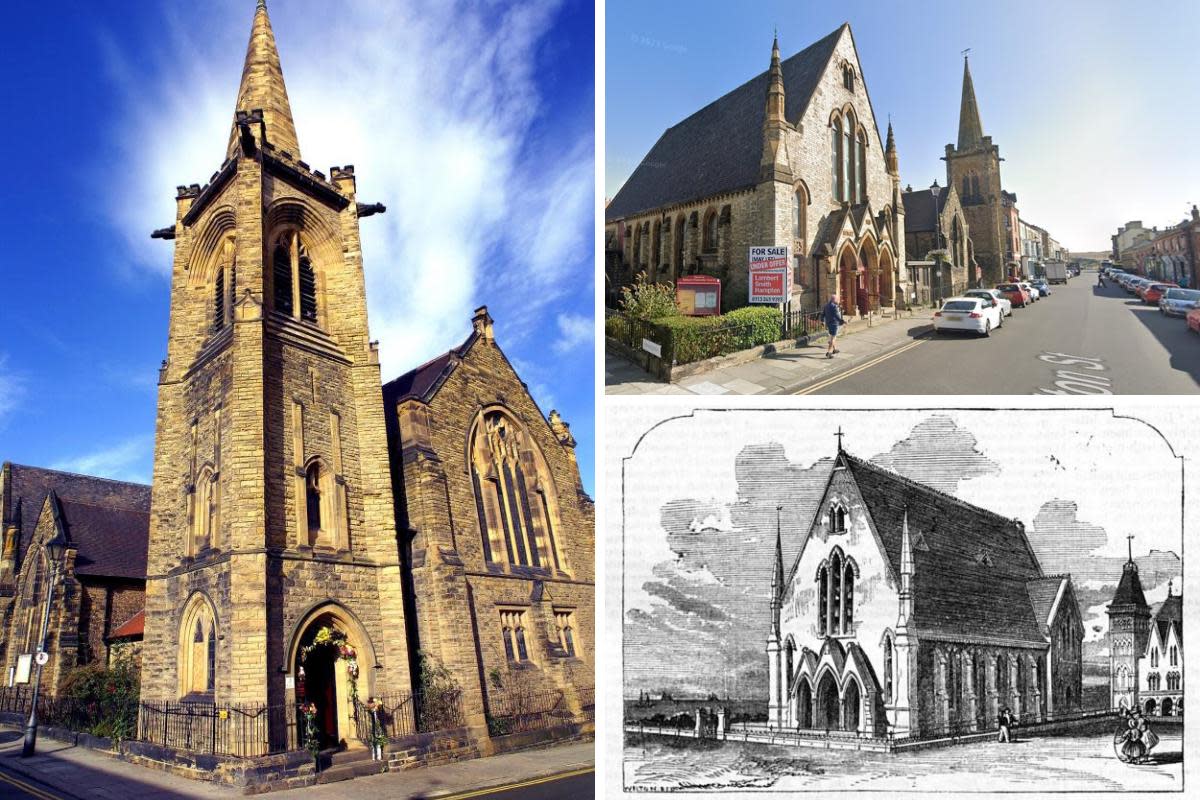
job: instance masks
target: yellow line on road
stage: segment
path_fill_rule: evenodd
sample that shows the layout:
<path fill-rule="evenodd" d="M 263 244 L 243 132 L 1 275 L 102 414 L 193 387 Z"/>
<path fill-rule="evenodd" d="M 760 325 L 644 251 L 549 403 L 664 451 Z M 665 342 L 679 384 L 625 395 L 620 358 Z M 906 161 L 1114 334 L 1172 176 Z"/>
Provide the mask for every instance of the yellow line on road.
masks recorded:
<path fill-rule="evenodd" d="M 4 781 L 41 800 L 63 800 L 60 797 L 49 794 L 6 773 L 0 771 L 0 781 Z"/>
<path fill-rule="evenodd" d="M 494 787 L 470 791 L 463 793 L 442 796 L 437 800 L 464 800 L 489 794 L 517 789 L 541 784 L 578 776 L 594 772 L 594 767 L 588 767 L 536 779 Z"/>
<path fill-rule="evenodd" d="M 884 361 L 914 348 L 924 343 L 927 339 L 918 339 L 904 346 L 844 372 L 833 376 L 820 382 L 804 388 L 793 393 L 795 395 L 804 395 L 816 392 L 844 379 L 851 377 Z"/>

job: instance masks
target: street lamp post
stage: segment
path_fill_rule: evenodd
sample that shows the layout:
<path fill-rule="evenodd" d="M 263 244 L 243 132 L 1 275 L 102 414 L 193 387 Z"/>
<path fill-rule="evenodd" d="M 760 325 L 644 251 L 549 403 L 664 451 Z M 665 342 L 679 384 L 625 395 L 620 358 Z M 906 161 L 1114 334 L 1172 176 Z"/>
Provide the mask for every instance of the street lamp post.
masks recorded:
<path fill-rule="evenodd" d="M 44 546 L 51 569 L 39 641 L 38 656 L 46 651 L 46 641 L 55 585 L 58 578 L 62 559 L 68 542 L 59 530 Z M 37 663 L 30 713 L 25 727 L 22 757 L 29 757 L 35 755 L 38 722 L 37 709 L 41 678 L 44 664 L 43 659 L 34 657 Z"/>

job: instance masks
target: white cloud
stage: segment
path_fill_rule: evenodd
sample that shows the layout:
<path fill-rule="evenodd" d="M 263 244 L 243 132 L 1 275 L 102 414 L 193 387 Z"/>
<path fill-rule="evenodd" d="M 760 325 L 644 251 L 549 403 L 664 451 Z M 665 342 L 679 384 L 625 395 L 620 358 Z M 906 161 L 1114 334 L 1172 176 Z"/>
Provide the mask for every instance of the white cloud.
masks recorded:
<path fill-rule="evenodd" d="M 591 317 L 582 315 L 566 313 L 560 313 L 557 317 L 557 321 L 560 337 L 554 344 L 555 351 L 562 355 L 572 351 L 583 344 L 590 347 L 594 337 L 594 324 Z"/>
<path fill-rule="evenodd" d="M 8 368 L 8 358 L 6 354 L 0 353 L 0 425 L 2 425 L 19 404 L 25 392 L 26 386 L 24 376 Z"/>
<path fill-rule="evenodd" d="M 153 455 L 153 436 L 139 435 L 82 454 L 60 460 L 52 464 L 50 468 L 63 471 L 121 480 L 149 483 L 151 476 L 151 466 Z"/>
<path fill-rule="evenodd" d="M 520 311 L 501 320 L 505 343 L 514 344 L 531 334 L 553 302 L 591 280 L 593 146 L 589 116 L 586 141 L 557 146 L 533 141 L 532 126 L 548 112 L 535 82 L 538 51 L 547 42 L 558 8 L 558 0 L 534 0 L 509 7 L 465 3 L 409 2 L 328 4 L 310 0 L 271 5 L 272 18 L 304 160 L 323 171 L 333 164 L 355 163 L 360 200 L 387 204 L 388 213 L 362 221 L 362 239 L 372 336 L 379 339 L 385 380 L 466 338 L 472 305 L 485 302 Z M 111 220 L 124 233 L 130 260 L 139 271 L 166 276 L 172 259 L 169 245 L 150 241 L 149 232 L 174 220 L 174 186 L 206 180 L 223 158 L 252 11 L 245 3 L 222 3 L 199 12 L 171 7 L 160 52 L 132 55 L 107 46 L 109 72 L 124 97 L 110 165 L 98 178 L 112 184 L 119 169 L 121 191 L 109 194 Z"/>

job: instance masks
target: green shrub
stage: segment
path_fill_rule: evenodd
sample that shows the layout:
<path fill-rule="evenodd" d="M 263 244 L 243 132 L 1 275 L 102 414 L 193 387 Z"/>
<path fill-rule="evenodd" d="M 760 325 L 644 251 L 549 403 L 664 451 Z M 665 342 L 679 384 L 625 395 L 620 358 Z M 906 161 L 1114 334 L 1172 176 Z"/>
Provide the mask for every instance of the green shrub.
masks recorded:
<path fill-rule="evenodd" d="M 647 282 L 647 275 L 643 272 L 637 275 L 634 285 L 621 288 L 620 306 L 623 312 L 637 319 L 650 320 L 679 316 L 680 312 L 676 304 L 674 284 L 670 282 L 658 283 Z"/>
<path fill-rule="evenodd" d="M 77 668 L 66 676 L 60 690 L 62 713 L 70 718 L 61 720 L 75 730 L 118 740 L 131 738 L 136 732 L 139 695 L 139 673 L 132 661 L 126 658 L 114 660 L 108 667 L 98 664 L 92 664 Z"/>
<path fill-rule="evenodd" d="M 657 320 L 655 324 L 662 329 L 665 344 L 664 356 L 669 348 L 675 364 L 685 364 L 735 352 L 780 340 L 782 327 L 782 313 L 778 308 L 763 306 L 748 306 L 719 316 L 699 317 L 681 316 Z"/>

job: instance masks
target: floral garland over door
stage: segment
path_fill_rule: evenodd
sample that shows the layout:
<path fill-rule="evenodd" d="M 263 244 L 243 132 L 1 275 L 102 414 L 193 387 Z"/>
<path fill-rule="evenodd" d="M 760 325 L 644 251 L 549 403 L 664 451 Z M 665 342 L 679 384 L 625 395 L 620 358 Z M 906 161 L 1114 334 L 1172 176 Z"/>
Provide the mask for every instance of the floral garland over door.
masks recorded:
<path fill-rule="evenodd" d="M 351 708 L 356 712 L 358 701 L 357 681 L 359 670 L 356 651 L 348 643 L 348 638 L 346 632 L 324 625 L 316 633 L 311 643 L 303 647 L 300 652 L 300 666 L 303 667 L 309 655 L 318 648 L 327 647 L 335 648 L 337 660 L 346 661 Z M 305 747 L 316 755 L 320 747 L 320 738 L 317 731 L 316 723 L 317 707 L 312 701 L 303 704 L 300 709 L 305 718 Z"/>

